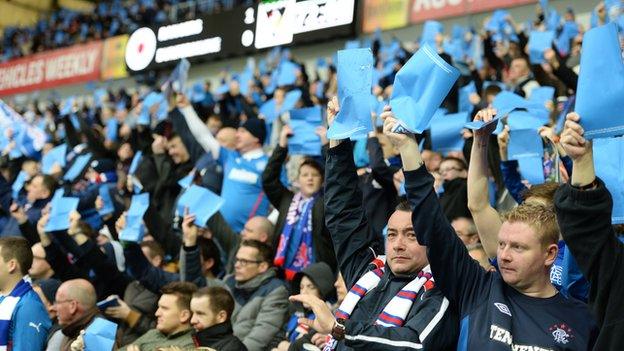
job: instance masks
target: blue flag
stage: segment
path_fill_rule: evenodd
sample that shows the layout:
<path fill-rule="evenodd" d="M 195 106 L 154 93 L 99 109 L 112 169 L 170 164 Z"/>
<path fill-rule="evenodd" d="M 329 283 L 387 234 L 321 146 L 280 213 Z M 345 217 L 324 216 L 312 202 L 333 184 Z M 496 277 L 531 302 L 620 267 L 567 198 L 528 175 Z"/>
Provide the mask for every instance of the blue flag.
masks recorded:
<path fill-rule="evenodd" d="M 615 138 L 595 139 L 593 142 L 593 152 L 596 175 L 603 180 L 612 197 L 613 202 L 612 217 L 612 224 L 624 224 L 624 137 Z"/>
<path fill-rule="evenodd" d="M 316 133 L 316 128 L 322 124 L 322 112 L 320 106 L 313 106 L 315 107 L 291 110 L 290 115 L 290 125 L 293 131 L 293 135 L 288 139 L 289 154 L 299 154 L 311 156 L 321 156 L 321 139 Z"/>
<path fill-rule="evenodd" d="M 413 133 L 422 133 L 428 126 L 431 119 L 459 76 L 459 71 L 447 63 L 428 45 L 424 45 L 415 53 L 396 75 L 390 105 L 394 114 L 399 121 L 400 127 L 394 131 L 407 131 Z"/>
<path fill-rule="evenodd" d="M 143 223 L 143 217 L 149 206 L 149 193 L 133 194 L 130 207 L 127 212 L 126 217 L 126 225 L 119 235 L 119 239 L 124 241 L 141 242 L 143 238 L 145 231 Z"/>
<path fill-rule="evenodd" d="M 117 329 L 117 324 L 100 317 L 96 317 L 89 326 L 85 329 L 84 340 L 84 351 L 109 351 L 113 350 Z"/>
<path fill-rule="evenodd" d="M 63 144 L 57 146 L 50 150 L 42 157 L 41 164 L 41 169 L 44 174 L 51 174 L 52 168 L 57 163 L 62 169 L 66 164 L 66 156 L 67 144 L 63 143 Z"/>
<path fill-rule="evenodd" d="M 49 219 L 44 229 L 48 232 L 63 230 L 67 230 L 70 225 L 70 213 L 77 210 L 79 198 L 71 197 L 58 197 L 52 199 L 50 206 L 51 206 L 50 215 Z"/>
<path fill-rule="evenodd" d="M 76 181 L 81 176 L 88 166 L 92 157 L 91 153 L 87 153 L 76 157 L 74 161 L 70 167 L 63 176 L 63 180 L 70 182 Z"/>
<path fill-rule="evenodd" d="M 624 134 L 624 110 L 621 105 L 624 100 L 624 64 L 622 60 L 617 26 L 614 22 L 609 24 L 591 29 L 584 35 L 580 66 L 575 109 L 581 118 L 580 122 L 585 132 L 585 137 L 589 139 L 615 136 Z"/>
<path fill-rule="evenodd" d="M 555 37 L 555 33 L 552 31 L 540 32 L 542 31 L 533 31 L 530 33 L 528 45 L 529 51 L 529 55 L 531 64 L 540 64 L 545 62 L 544 55 L 544 51 L 552 46 L 553 41 Z"/>
<path fill-rule="evenodd" d="M 518 160 L 522 158 L 542 158 L 544 153 L 542 140 L 537 130 L 531 129 L 519 129 L 510 131 L 508 150 L 508 159 L 513 160 Z"/>
<path fill-rule="evenodd" d="M 431 119 L 431 128 L 430 126 L 432 150 L 446 154 L 450 151 L 461 151 L 465 142 L 461 133 L 465 123 L 469 120 L 469 112 L 461 112 L 459 113 L 446 115 L 443 113 L 438 113 Z"/>
<path fill-rule="evenodd" d="M 338 51 L 337 56 L 338 94 L 338 98 L 340 102 L 340 110 L 328 132 L 327 137 L 331 139 L 343 139 L 358 135 L 364 134 L 372 130 L 371 115 L 370 97 L 372 89 L 372 79 L 373 59 L 371 50 L 368 47 L 363 49 L 343 50 Z"/>
<path fill-rule="evenodd" d="M 99 191 L 99 195 L 103 201 L 104 205 L 100 210 L 98 210 L 99 215 L 103 217 L 114 212 L 115 210 L 112 198 L 110 194 L 110 187 L 106 184 L 102 184 L 101 186 L 100 184 L 98 191 Z"/>
<path fill-rule="evenodd" d="M 207 222 L 224 204 L 225 200 L 216 194 L 205 188 L 196 185 L 192 185 L 179 197 L 177 205 L 177 212 L 183 214 L 184 212 L 184 207 L 188 208 L 189 214 L 192 214 L 196 216 L 194 223 L 198 226 L 205 227 Z"/>

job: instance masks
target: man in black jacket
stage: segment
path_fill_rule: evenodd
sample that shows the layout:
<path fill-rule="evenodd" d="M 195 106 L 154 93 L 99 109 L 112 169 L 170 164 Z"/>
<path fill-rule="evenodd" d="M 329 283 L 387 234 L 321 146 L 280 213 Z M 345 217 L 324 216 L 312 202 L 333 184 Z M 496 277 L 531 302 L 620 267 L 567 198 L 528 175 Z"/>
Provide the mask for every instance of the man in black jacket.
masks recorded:
<path fill-rule="evenodd" d="M 230 318 L 233 312 L 235 304 L 232 296 L 225 288 L 217 287 L 212 287 L 208 288 L 202 288 L 193 294 L 190 306 L 193 313 L 191 324 L 195 329 L 193 335 L 193 339 L 196 347 L 209 347 L 216 350 L 231 351 L 247 351 L 246 347 L 238 338 L 233 335 L 232 326 Z"/>
<path fill-rule="evenodd" d="M 382 245 L 380 238 L 368 223 L 362 203 L 362 194 L 358 186 L 356 168 L 353 160 L 351 143 L 340 140 L 331 140 L 326 167 L 325 209 L 327 226 L 331 233 L 340 270 L 350 291 L 336 313 L 340 318 L 336 319 L 320 299 L 307 295 L 298 295 L 291 297 L 292 301 L 304 302 L 312 307 L 316 320 L 301 320 L 320 333 L 331 333 L 333 340 L 327 341 L 338 350 L 364 349 L 379 350 L 415 349 L 438 350 L 453 349 L 456 344 L 457 327 L 448 310 L 449 304 L 430 278 L 425 247 L 418 244 L 410 219 L 411 211 L 405 203 L 400 204 L 389 220 L 386 247 L 385 267 L 380 268 L 376 250 L 381 251 Z M 329 103 L 328 120 L 332 121 L 337 111 L 337 98 Z M 393 308 L 394 302 L 401 299 L 403 308 Z M 418 287 L 410 289 L 416 281 L 425 282 Z M 376 263 L 377 269 L 371 270 L 371 262 Z M 362 289 L 368 282 L 368 289 Z"/>
<path fill-rule="evenodd" d="M 624 321 L 621 317 L 624 311 L 621 299 L 624 293 L 624 273 L 622 269 L 624 257 L 624 246 L 618 239 L 611 223 L 613 200 L 603 181 L 596 177 L 591 142 L 584 138 L 584 129 L 578 124 L 580 118 L 575 112 L 567 115 L 565 128 L 561 136 L 561 143 L 566 152 L 573 160 L 573 170 L 570 182 L 559 187 L 555 195 L 555 205 L 559 226 L 564 239 L 584 275 L 590 282 L 589 305 L 601 328 L 594 350 L 612 350 L 621 349 L 624 344 Z"/>

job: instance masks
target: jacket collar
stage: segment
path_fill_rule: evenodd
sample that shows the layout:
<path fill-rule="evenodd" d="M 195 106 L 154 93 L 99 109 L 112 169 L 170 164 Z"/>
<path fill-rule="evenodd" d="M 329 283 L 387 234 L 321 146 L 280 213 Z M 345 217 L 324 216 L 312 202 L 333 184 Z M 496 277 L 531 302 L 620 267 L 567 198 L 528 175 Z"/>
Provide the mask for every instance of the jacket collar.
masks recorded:
<path fill-rule="evenodd" d="M 245 152 L 246 153 L 241 154 L 242 158 L 243 158 L 248 161 L 251 160 L 259 158 L 265 155 L 261 147 L 257 149 L 253 150 Z"/>
<path fill-rule="evenodd" d="M 243 283 L 237 282 L 235 284 L 235 288 L 238 289 L 251 291 L 255 290 L 261 286 L 266 281 L 270 280 L 276 276 L 276 272 L 275 268 L 271 268 L 264 273 L 263 273 L 255 277 L 250 280 Z"/>
<path fill-rule="evenodd" d="M 232 326 L 230 321 L 226 321 L 226 322 L 215 325 L 205 329 L 198 332 L 193 331 L 193 339 L 201 346 L 209 346 L 213 343 L 233 334 Z"/>

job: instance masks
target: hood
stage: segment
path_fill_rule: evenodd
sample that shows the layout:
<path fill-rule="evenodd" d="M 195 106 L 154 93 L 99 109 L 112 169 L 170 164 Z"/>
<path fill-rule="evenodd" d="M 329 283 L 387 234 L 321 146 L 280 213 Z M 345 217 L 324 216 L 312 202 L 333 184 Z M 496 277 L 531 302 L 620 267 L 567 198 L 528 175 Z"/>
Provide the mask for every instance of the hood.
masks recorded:
<path fill-rule="evenodd" d="M 308 277 L 316 286 L 319 290 L 324 301 L 335 299 L 336 293 L 334 286 L 334 283 L 336 278 L 329 265 L 324 262 L 318 262 L 310 265 L 300 272 L 296 274 L 292 282 L 292 290 L 293 294 L 299 294 L 301 278 L 304 276 Z"/>

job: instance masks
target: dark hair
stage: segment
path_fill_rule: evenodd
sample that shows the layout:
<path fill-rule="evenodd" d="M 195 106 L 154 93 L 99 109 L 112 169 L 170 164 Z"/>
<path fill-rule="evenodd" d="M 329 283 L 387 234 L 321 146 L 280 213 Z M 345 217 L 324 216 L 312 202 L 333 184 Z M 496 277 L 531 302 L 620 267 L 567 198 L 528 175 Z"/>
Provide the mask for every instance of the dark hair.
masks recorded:
<path fill-rule="evenodd" d="M 235 307 L 235 303 L 233 298 L 230 292 L 226 289 L 222 287 L 204 287 L 196 291 L 191 297 L 196 298 L 209 297 L 209 307 L 212 312 L 216 314 L 221 311 L 225 311 L 227 315 L 227 319 L 229 320 L 233 312 Z"/>
<path fill-rule="evenodd" d="M 57 182 L 52 176 L 48 175 L 38 175 L 42 177 L 42 185 L 49 191 L 51 196 L 54 192 L 55 192 L 57 184 Z"/>
<path fill-rule="evenodd" d="M 190 301 L 193 294 L 197 291 L 197 287 L 195 284 L 188 282 L 172 282 L 167 284 L 161 288 L 161 293 L 166 294 L 175 295 L 177 298 L 177 303 L 179 308 L 183 310 L 190 310 Z"/>
<path fill-rule="evenodd" d="M 484 97 L 490 95 L 497 95 L 502 91 L 501 87 L 495 84 L 492 84 L 486 87 L 484 91 Z"/>
<path fill-rule="evenodd" d="M 397 206 L 395 207 L 395 211 L 412 212 L 412 209 L 410 203 L 406 197 L 405 196 L 401 196 L 398 200 Z"/>
<path fill-rule="evenodd" d="M 240 247 L 245 246 L 254 248 L 258 250 L 257 260 L 271 264 L 273 260 L 273 251 L 269 245 L 261 242 L 257 240 L 245 240 L 241 242 Z"/>
<path fill-rule="evenodd" d="M 553 203 L 555 193 L 559 186 L 559 184 L 555 182 L 548 182 L 536 185 L 533 185 L 521 194 L 524 201 L 532 197 L 546 200 L 549 204 Z"/>
<path fill-rule="evenodd" d="M 453 161 L 458 164 L 461 168 L 461 170 L 467 170 L 468 168 L 468 167 L 465 161 L 459 158 L 450 156 L 447 156 L 442 159 L 441 163 L 447 161 Z"/>
<path fill-rule="evenodd" d="M 164 261 L 165 253 L 163 249 L 159 243 L 155 241 L 145 241 L 141 242 L 140 247 L 142 248 L 147 247 L 150 251 L 150 258 L 152 259 L 158 256 L 160 256 Z"/>
<path fill-rule="evenodd" d="M 308 157 L 307 156 L 299 166 L 299 173 L 301 172 L 301 168 L 304 166 L 308 166 L 317 170 L 323 179 L 324 179 L 324 170 L 322 166 L 315 160 L 312 158 Z"/>
<path fill-rule="evenodd" d="M 209 259 L 213 259 L 214 263 L 212 267 L 211 266 L 211 271 L 214 276 L 218 276 L 221 271 L 221 265 L 220 252 L 217 246 L 213 240 L 202 237 L 198 237 L 198 243 L 202 259 L 205 261 Z"/>
<path fill-rule="evenodd" d="M 0 238 L 0 254 L 4 262 L 7 262 L 12 259 L 16 260 L 20 268 L 20 274 L 25 275 L 31 267 L 33 260 L 33 255 L 31 249 L 31 247 L 26 239 L 22 237 L 9 236 Z"/>

